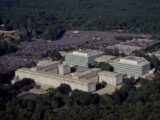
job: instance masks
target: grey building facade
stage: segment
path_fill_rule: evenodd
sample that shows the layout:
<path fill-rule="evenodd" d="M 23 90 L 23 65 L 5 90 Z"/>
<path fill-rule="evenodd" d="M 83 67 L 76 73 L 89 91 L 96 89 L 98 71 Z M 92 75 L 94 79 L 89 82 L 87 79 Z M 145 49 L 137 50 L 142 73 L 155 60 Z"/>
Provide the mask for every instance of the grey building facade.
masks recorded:
<path fill-rule="evenodd" d="M 114 60 L 109 63 L 114 69 L 114 72 L 125 74 L 133 76 L 142 76 L 146 74 L 150 71 L 150 63 L 148 61 L 141 57 L 129 56 L 127 57 Z"/>
<path fill-rule="evenodd" d="M 91 64 L 94 63 L 95 59 L 95 58 L 99 57 L 103 55 L 103 52 L 95 50 L 85 50 L 81 51 L 76 51 L 69 53 L 68 52 L 65 56 L 65 62 L 72 65 L 87 66 L 89 65 L 87 64 Z"/>

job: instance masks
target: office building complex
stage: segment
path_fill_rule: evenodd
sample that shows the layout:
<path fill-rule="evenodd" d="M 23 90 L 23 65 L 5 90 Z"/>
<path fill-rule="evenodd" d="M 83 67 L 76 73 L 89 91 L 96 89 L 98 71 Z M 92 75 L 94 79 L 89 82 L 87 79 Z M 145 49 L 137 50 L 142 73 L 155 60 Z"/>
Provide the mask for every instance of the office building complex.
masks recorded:
<path fill-rule="evenodd" d="M 65 54 L 65 62 L 72 65 L 87 66 L 89 65 L 87 64 L 91 64 L 94 63 L 95 59 L 95 58 L 99 57 L 103 55 L 103 52 L 95 50 L 80 50 L 78 51 L 74 51 L 70 53 Z"/>
<path fill-rule="evenodd" d="M 127 57 L 115 59 L 108 63 L 114 68 L 114 72 L 120 73 L 132 76 L 136 76 L 136 77 L 145 75 L 146 74 L 150 71 L 150 63 L 145 59 L 141 57 L 131 56 L 127 56 Z"/>

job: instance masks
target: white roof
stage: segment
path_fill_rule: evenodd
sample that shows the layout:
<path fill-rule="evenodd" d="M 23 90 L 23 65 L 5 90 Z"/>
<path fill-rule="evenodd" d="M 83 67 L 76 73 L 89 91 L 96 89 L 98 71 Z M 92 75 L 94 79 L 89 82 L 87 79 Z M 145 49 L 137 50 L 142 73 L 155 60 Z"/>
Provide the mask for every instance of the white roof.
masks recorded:
<path fill-rule="evenodd" d="M 106 71 L 102 71 L 98 73 L 99 75 L 110 76 L 116 77 L 117 76 L 121 75 L 123 74 L 112 72 Z"/>
<path fill-rule="evenodd" d="M 128 57 L 121 58 L 114 60 L 120 63 L 128 64 L 137 65 L 142 65 L 149 64 L 149 63 L 146 59 L 142 57 L 132 56 L 126 56 Z"/>
<path fill-rule="evenodd" d="M 61 63 L 58 61 L 46 60 L 42 60 L 37 63 L 37 67 L 42 67 L 54 64 Z"/>
<path fill-rule="evenodd" d="M 107 55 L 102 55 L 104 56 L 97 57 L 95 60 L 95 61 L 100 62 L 106 62 L 112 60 L 114 57 L 115 59 L 115 56 Z"/>
<path fill-rule="evenodd" d="M 103 54 L 103 52 L 96 50 L 81 50 L 77 51 L 73 51 L 72 54 L 74 55 L 86 57 L 95 56 L 93 55 Z"/>

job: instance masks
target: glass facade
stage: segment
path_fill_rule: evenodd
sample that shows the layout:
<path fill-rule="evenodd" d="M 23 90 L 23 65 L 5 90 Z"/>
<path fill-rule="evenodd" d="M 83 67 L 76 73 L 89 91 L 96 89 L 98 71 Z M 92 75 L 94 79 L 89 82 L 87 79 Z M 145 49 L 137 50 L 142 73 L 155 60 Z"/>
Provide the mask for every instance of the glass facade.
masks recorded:
<path fill-rule="evenodd" d="M 146 64 L 141 66 L 137 65 L 126 64 L 122 63 L 114 62 L 110 62 L 110 63 L 113 67 L 114 68 L 114 72 L 125 74 L 137 76 L 143 76 L 143 75 L 148 73 L 150 69 L 150 64 Z"/>
<path fill-rule="evenodd" d="M 69 63 L 70 64 L 83 66 L 87 66 L 88 64 L 88 58 L 87 57 L 77 56 L 69 54 L 68 53 L 65 57 L 65 62 Z"/>
<path fill-rule="evenodd" d="M 95 61 L 95 57 L 96 58 L 103 55 L 104 54 L 99 54 L 92 56 L 87 57 L 83 56 L 81 56 L 70 54 L 66 54 L 65 57 L 65 62 L 73 65 L 85 66 L 89 66 L 87 65 L 90 64 L 94 62 Z"/>

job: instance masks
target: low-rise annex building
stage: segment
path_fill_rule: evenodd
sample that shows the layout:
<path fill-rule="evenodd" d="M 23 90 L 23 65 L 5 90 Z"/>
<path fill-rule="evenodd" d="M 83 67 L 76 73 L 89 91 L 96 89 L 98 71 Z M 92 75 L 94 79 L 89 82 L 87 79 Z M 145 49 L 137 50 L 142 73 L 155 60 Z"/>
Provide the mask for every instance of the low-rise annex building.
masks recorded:
<path fill-rule="evenodd" d="M 106 71 L 102 71 L 98 73 L 99 78 L 99 82 L 103 82 L 103 81 L 110 85 L 112 85 L 116 86 L 122 83 L 123 82 L 122 75 L 122 74 L 111 72 Z"/>

